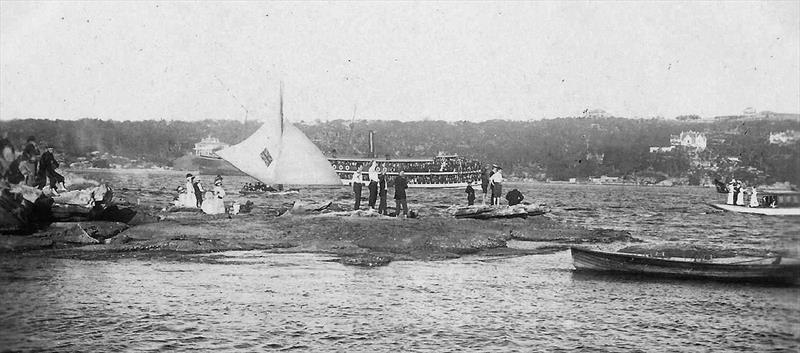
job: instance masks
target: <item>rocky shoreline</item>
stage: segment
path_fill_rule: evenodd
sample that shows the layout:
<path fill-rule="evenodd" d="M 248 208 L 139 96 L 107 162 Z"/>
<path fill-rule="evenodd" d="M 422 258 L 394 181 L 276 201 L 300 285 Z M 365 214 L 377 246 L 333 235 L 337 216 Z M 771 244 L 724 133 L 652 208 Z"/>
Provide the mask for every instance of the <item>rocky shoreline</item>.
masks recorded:
<path fill-rule="evenodd" d="M 247 196 L 256 203 L 252 213 L 236 215 L 206 215 L 197 210 L 171 210 L 164 194 L 123 189 L 114 196 L 117 206 L 136 211 L 136 216 L 127 223 L 103 221 L 55 222 L 31 235 L 0 235 L 0 256 L 38 256 L 95 260 L 111 260 L 121 258 L 159 258 L 180 260 L 188 254 L 209 253 L 237 250 L 258 250 L 277 253 L 316 253 L 334 255 L 342 264 L 358 266 L 382 266 L 394 261 L 451 259 L 467 255 L 492 256 L 518 256 L 552 253 L 583 245 L 621 248 L 625 252 L 648 254 L 670 252 L 670 253 L 722 257 L 742 255 L 765 256 L 772 253 L 762 250 L 699 249 L 691 246 L 644 243 L 626 231 L 603 229 L 589 229 L 565 223 L 550 214 L 521 218 L 479 220 L 473 219 L 456 219 L 442 207 L 434 206 L 420 210 L 418 218 L 401 219 L 379 215 L 370 211 L 346 211 L 348 201 L 335 198 L 325 212 L 299 213 L 287 212 L 298 199 L 298 195 Z M 516 242 L 526 242 L 524 248 L 508 245 Z"/>
<path fill-rule="evenodd" d="M 561 224 L 545 215 L 521 219 L 487 220 L 457 219 L 443 215 L 422 216 L 414 219 L 399 219 L 362 212 L 301 215 L 279 215 L 286 204 L 284 200 L 275 200 L 267 207 L 261 207 L 265 211 L 233 216 L 211 216 L 196 212 L 156 210 L 157 206 L 125 205 L 136 208 L 138 213 L 151 213 L 150 219 L 156 222 L 133 225 L 117 222 L 94 221 L 90 222 L 57 222 L 31 235 L 0 235 L 0 253 L 28 256 L 47 256 L 86 259 L 109 259 L 132 256 L 176 257 L 171 255 L 239 250 L 262 250 L 272 252 L 322 253 L 336 255 L 343 264 L 362 266 L 384 265 L 394 260 L 436 260 L 460 257 L 464 255 L 515 256 L 555 252 L 565 248 L 570 244 L 622 241 L 638 241 L 625 232 L 598 229 L 592 230 Z M 529 249 L 510 248 L 506 245 L 511 240 L 542 242 L 540 246 Z M 341 209 L 338 204 L 332 208 Z"/>

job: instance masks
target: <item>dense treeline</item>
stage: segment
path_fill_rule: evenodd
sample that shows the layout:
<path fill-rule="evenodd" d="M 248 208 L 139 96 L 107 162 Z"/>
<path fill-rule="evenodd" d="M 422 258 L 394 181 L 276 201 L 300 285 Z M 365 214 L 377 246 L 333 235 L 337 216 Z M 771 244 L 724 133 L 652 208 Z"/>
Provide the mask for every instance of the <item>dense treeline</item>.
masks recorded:
<path fill-rule="evenodd" d="M 452 153 L 502 165 L 512 175 L 560 180 L 569 178 L 605 175 L 629 177 L 653 176 L 689 178 L 694 184 L 705 177 L 728 177 L 731 172 L 742 178 L 760 182 L 787 181 L 800 185 L 800 142 L 796 141 L 787 145 L 768 144 L 769 133 L 791 130 L 800 131 L 799 120 L 733 120 L 716 121 L 603 118 L 559 118 L 539 121 L 514 121 L 494 120 L 477 123 L 430 121 L 409 122 L 360 120 L 353 122 L 342 120 L 296 124 L 327 154 L 335 153 L 339 156 L 365 156 L 368 151 L 368 131 L 375 131 L 376 155 L 394 158 L 433 156 L 441 152 Z M 195 142 L 210 135 L 228 143 L 240 142 L 259 126 L 259 122 L 247 122 L 207 120 L 196 122 L 168 121 L 117 122 L 89 119 L 70 121 L 29 119 L 0 122 L 0 131 L 7 132 L 13 142 L 21 144 L 27 136 L 35 136 L 41 141 L 54 143 L 69 159 L 95 151 L 168 165 L 175 159 L 191 152 Z M 708 139 L 708 150 L 693 154 L 681 149 L 665 153 L 649 153 L 649 146 L 669 146 L 670 135 L 691 130 L 705 133 Z"/>

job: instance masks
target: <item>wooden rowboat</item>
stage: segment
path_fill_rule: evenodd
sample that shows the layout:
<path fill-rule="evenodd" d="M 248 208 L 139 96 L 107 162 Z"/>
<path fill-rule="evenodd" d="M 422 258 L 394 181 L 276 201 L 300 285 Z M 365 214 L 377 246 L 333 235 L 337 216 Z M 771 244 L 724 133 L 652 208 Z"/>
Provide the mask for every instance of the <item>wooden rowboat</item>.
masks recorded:
<path fill-rule="evenodd" d="M 726 211 L 750 214 L 781 216 L 800 216 L 800 192 L 789 190 L 768 190 L 761 193 L 759 198 L 758 207 L 752 207 L 718 203 L 708 203 L 709 206 Z"/>
<path fill-rule="evenodd" d="M 641 255 L 591 250 L 572 247 L 571 252 L 574 267 L 580 271 L 601 271 L 652 276 L 705 279 L 792 284 L 800 284 L 800 260 L 794 259 L 771 258 L 767 259 L 763 258 L 727 263 L 704 261 L 697 261 L 693 259 L 658 258 Z"/>

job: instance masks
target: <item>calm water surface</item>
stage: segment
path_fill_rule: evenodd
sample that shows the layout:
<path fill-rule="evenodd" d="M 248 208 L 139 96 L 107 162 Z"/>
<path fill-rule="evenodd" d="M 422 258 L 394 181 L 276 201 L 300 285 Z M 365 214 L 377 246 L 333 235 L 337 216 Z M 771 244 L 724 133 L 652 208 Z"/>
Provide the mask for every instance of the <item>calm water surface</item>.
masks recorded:
<path fill-rule="evenodd" d="M 197 350 L 250 351 L 278 350 L 391 352 L 396 351 L 581 351 L 779 352 L 800 350 L 800 287 L 778 287 L 698 281 L 650 280 L 573 273 L 568 251 L 551 255 L 510 258 L 471 257 L 441 262 L 395 262 L 385 267 L 369 269 L 346 267 L 318 254 L 269 254 L 251 251 L 192 256 L 181 262 L 127 259 L 108 261 L 92 261 L 0 256 L 0 348 L 11 350 L 80 351 L 136 350 L 141 351 L 193 351 Z M 748 216 L 717 212 L 702 203 L 718 196 L 712 190 L 693 188 L 651 188 L 530 184 L 518 186 L 530 201 L 547 203 L 555 210 L 551 216 L 566 223 L 629 230 L 635 236 L 651 242 L 701 244 L 734 248 L 797 249 L 800 219 Z M 154 192 L 173 189 L 181 180 L 170 173 L 142 176 L 115 173 L 102 176 L 116 185 L 122 183 Z M 424 213 L 464 200 L 463 190 L 425 192 L 412 190 L 411 203 Z M 225 178 L 235 191 L 246 178 Z M 346 202 L 347 191 L 339 190 L 334 197 Z M 531 244 L 511 243 L 522 248 Z"/>

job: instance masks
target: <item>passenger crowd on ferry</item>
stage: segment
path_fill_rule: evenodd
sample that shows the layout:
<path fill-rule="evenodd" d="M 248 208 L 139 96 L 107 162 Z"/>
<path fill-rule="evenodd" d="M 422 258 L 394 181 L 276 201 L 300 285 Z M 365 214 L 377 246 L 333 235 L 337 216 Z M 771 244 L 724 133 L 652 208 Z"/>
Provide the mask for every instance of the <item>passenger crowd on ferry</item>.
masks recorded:
<path fill-rule="evenodd" d="M 387 172 L 398 172 L 402 170 L 408 173 L 435 172 L 444 172 L 448 171 L 461 172 L 473 172 L 481 170 L 481 166 L 479 162 L 473 161 L 467 161 L 462 158 L 441 158 L 428 161 L 410 162 L 398 162 L 386 161 L 376 162 L 379 171 L 387 170 Z M 334 169 L 340 172 L 352 172 L 361 166 L 362 170 L 370 167 L 371 161 L 354 161 L 338 160 L 332 162 Z"/>

